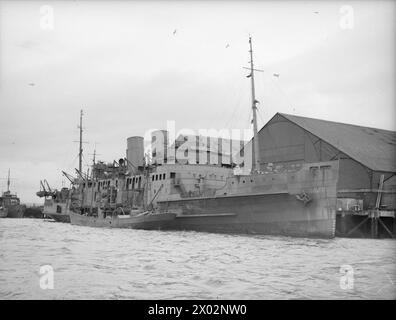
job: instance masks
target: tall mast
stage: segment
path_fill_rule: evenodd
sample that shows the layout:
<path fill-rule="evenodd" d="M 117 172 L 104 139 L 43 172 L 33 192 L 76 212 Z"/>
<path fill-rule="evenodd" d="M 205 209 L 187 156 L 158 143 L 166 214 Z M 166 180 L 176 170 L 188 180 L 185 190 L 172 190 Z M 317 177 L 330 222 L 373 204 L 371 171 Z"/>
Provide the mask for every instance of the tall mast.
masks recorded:
<path fill-rule="evenodd" d="M 89 154 L 93 156 L 92 163 L 93 163 L 91 172 L 92 180 L 94 177 L 94 169 L 96 162 L 96 156 L 100 155 L 101 154 L 97 154 L 96 149 L 96 144 L 95 142 L 94 150 L 93 154 Z"/>
<path fill-rule="evenodd" d="M 82 143 L 82 135 L 83 129 L 82 122 L 83 110 L 81 110 L 80 113 L 80 123 L 79 127 L 80 131 L 79 150 L 79 170 L 81 174 L 82 172 L 82 156 L 83 152 Z"/>
<path fill-rule="evenodd" d="M 7 187 L 7 192 L 11 191 L 10 190 L 10 168 L 8 171 Z"/>
<path fill-rule="evenodd" d="M 252 146 L 252 153 L 254 157 L 252 165 L 252 171 L 256 171 L 260 169 L 259 154 L 259 142 L 257 126 L 257 108 L 256 103 L 259 103 L 258 102 L 255 97 L 254 71 L 262 71 L 260 70 L 255 70 L 254 68 L 253 57 L 252 40 L 250 36 L 249 39 L 250 51 L 250 69 L 251 87 L 252 102 L 253 118 L 253 126 L 254 138 L 253 140 L 254 142 Z"/>

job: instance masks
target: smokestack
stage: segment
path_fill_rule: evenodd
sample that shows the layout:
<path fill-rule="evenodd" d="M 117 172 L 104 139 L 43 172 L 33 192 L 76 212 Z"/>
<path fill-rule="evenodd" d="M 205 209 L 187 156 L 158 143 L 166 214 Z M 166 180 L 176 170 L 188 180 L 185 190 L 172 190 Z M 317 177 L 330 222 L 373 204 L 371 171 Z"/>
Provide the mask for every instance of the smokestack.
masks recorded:
<path fill-rule="evenodd" d="M 138 172 L 137 171 L 138 167 L 140 167 L 144 165 L 144 138 L 139 136 L 132 136 L 134 137 L 129 137 L 127 140 L 127 144 L 126 157 L 128 161 L 128 171 L 134 174 Z"/>

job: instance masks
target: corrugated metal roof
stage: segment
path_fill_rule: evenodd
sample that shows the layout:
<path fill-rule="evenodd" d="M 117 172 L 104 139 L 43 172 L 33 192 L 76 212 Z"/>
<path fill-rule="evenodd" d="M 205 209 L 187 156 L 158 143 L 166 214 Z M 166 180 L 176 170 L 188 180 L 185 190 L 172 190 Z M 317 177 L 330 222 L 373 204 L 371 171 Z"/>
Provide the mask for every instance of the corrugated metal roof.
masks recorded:
<path fill-rule="evenodd" d="M 369 168 L 375 171 L 396 172 L 396 132 L 374 128 L 365 127 L 354 125 L 291 115 L 282 113 L 277 113 L 292 122 L 326 142 L 330 144 L 345 154 Z"/>

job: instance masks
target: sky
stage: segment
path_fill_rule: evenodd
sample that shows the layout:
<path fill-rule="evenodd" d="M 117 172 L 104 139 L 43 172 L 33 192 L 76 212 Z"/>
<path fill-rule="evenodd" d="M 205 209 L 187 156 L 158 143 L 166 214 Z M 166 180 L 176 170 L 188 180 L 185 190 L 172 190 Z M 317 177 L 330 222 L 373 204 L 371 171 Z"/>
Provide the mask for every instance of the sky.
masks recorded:
<path fill-rule="evenodd" d="M 84 111 L 84 169 L 88 168 L 96 147 L 97 159 L 110 162 L 125 156 L 126 139 L 131 136 L 143 136 L 151 129 L 165 129 L 168 120 L 175 121 L 177 129 L 250 129 L 251 111 L 250 81 L 246 78 L 249 59 L 248 37 L 252 35 L 255 67 L 264 71 L 256 73 L 256 98 L 260 101 L 258 120 L 260 128 L 277 112 L 392 130 L 396 130 L 395 94 L 395 1 L 159 1 L 8 1 L 0 0 L 0 191 L 6 190 L 7 170 L 11 169 L 11 189 L 26 203 L 43 203 L 35 194 L 42 179 L 47 179 L 53 189 L 68 186 L 61 170 L 73 173 L 78 164 L 78 125 L 80 108 Z"/>

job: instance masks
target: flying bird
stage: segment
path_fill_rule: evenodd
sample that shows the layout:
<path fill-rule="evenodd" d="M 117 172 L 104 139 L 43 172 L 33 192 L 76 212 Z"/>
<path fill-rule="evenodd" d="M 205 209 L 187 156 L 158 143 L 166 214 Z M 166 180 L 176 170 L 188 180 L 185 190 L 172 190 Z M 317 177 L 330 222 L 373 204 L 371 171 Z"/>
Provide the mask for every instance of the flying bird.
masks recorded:
<path fill-rule="evenodd" d="M 30 86 L 35 86 L 35 83 L 29 83 Z"/>
<path fill-rule="evenodd" d="M 274 77 L 278 77 L 279 79 L 280 74 L 274 73 L 273 75 Z"/>
<path fill-rule="evenodd" d="M 225 48 L 228 48 L 230 45 L 228 43 Z"/>
<path fill-rule="evenodd" d="M 319 12 L 317 11 L 313 12 L 316 14 L 319 14 Z"/>
<path fill-rule="evenodd" d="M 173 35 L 175 35 L 177 31 L 177 30 L 176 28 L 173 32 Z"/>

